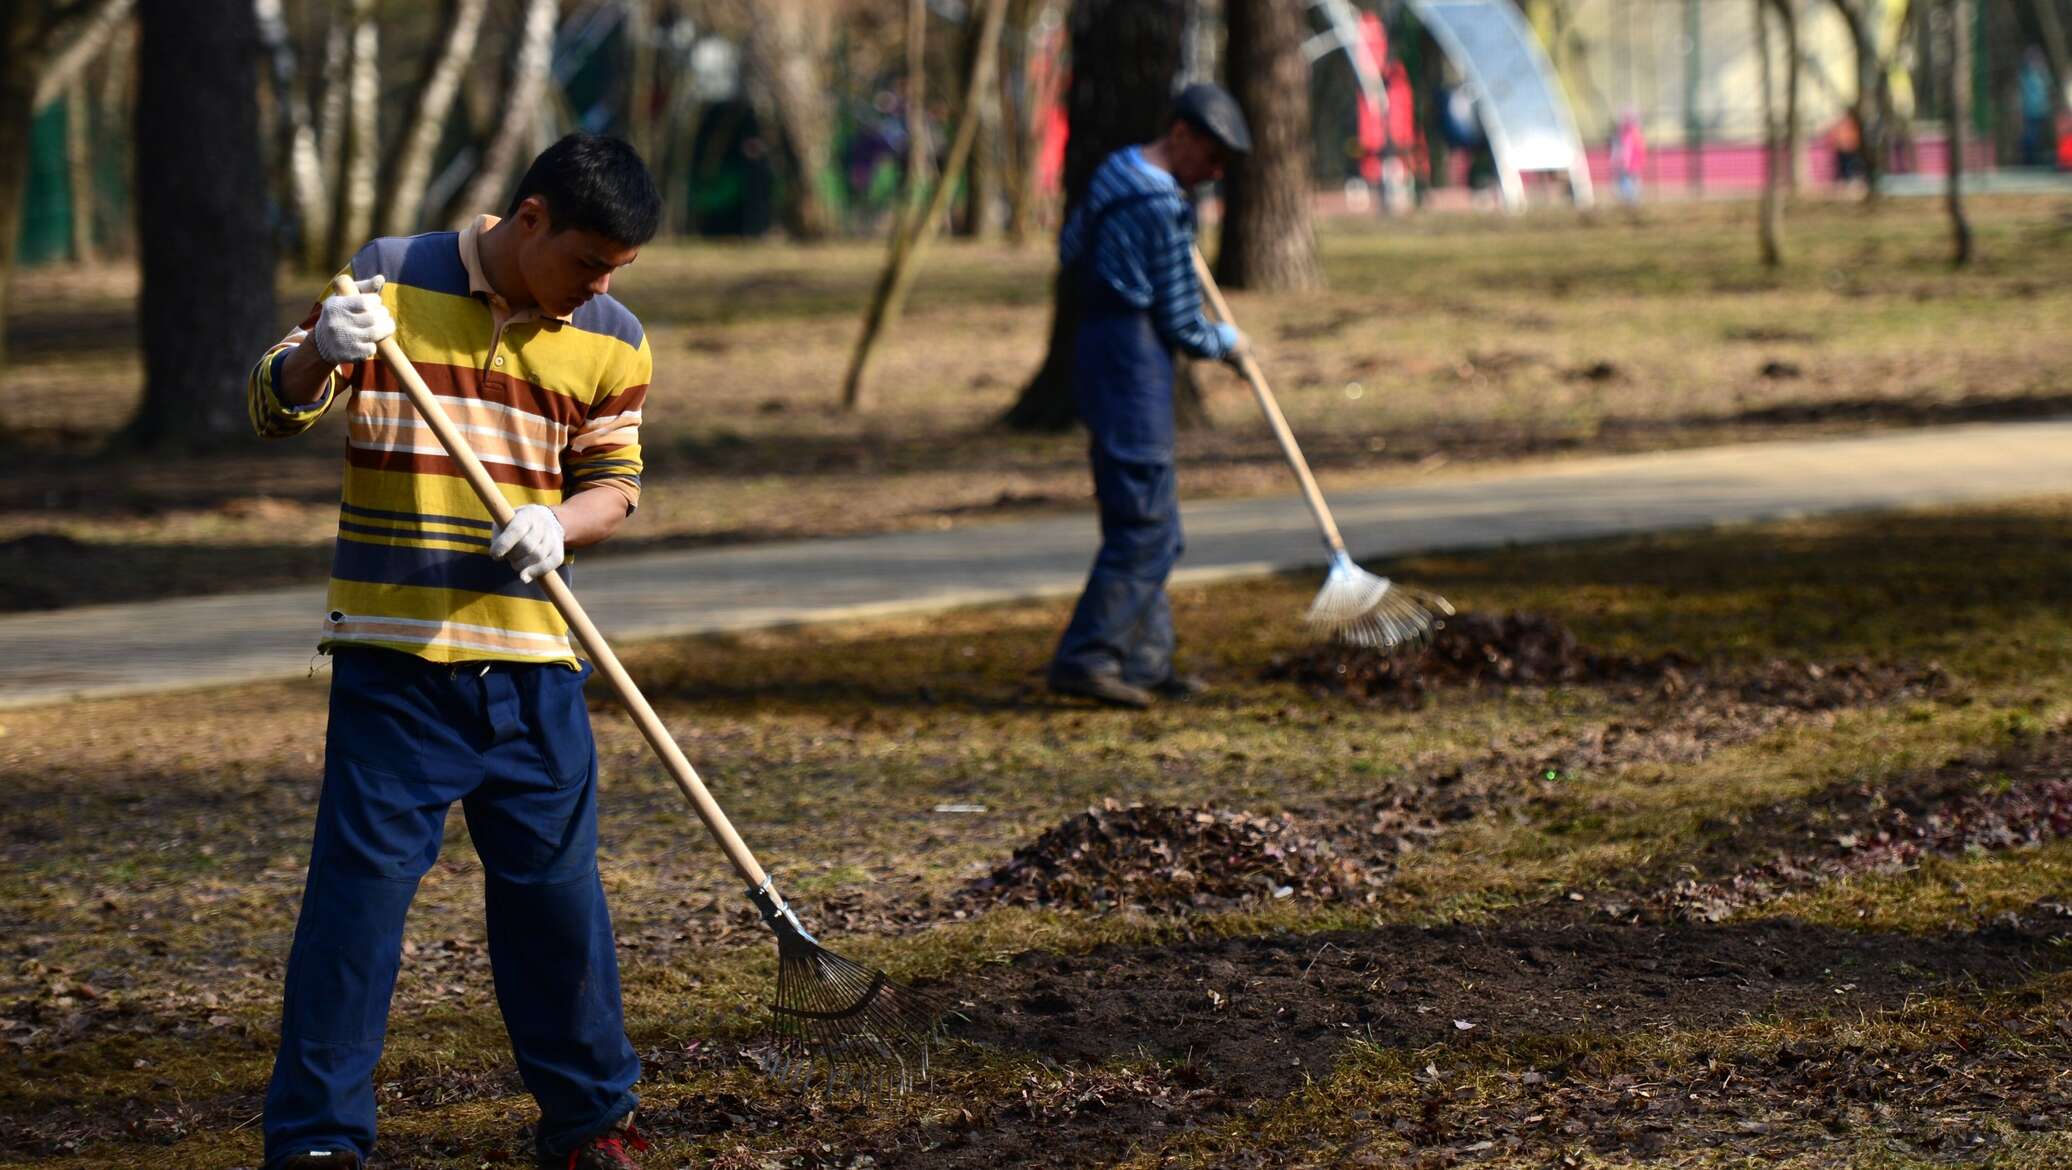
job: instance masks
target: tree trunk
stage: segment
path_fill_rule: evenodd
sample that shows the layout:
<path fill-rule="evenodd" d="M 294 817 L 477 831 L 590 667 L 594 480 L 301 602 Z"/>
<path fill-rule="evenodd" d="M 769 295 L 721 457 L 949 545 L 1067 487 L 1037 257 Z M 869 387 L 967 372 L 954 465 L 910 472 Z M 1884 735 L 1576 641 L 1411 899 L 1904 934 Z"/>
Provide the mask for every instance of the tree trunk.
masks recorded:
<path fill-rule="evenodd" d="M 966 93 L 964 101 L 976 103 L 975 135 L 968 159 L 961 175 L 963 188 L 962 211 L 955 221 L 954 234 L 966 239 L 981 239 L 988 234 L 998 172 L 996 157 L 999 134 L 999 119 L 994 85 L 989 82 L 984 90 Z M 962 65 L 966 76 L 976 75 L 974 55 L 985 51 L 983 23 L 968 19 Z M 997 72 L 998 35 L 993 38 L 995 61 L 988 66 L 987 75 L 990 79 Z"/>
<path fill-rule="evenodd" d="M 1942 15 L 1946 28 L 1949 52 L 1948 87 L 1948 145 L 1949 155 L 1946 202 L 1952 230 L 1952 264 L 1959 267 L 1968 265 L 1973 256 L 1973 239 L 1963 198 L 1964 155 L 1969 127 L 1972 60 L 1971 46 L 1972 12 L 1970 0 L 1943 0 Z"/>
<path fill-rule="evenodd" d="M 888 262 L 875 293 L 845 381 L 843 404 L 848 411 L 862 411 L 870 406 L 868 375 L 876 344 L 898 318 L 918 264 L 919 256 L 936 230 L 947 207 L 952 186 L 947 177 L 959 172 L 972 151 L 981 109 L 980 97 L 989 87 L 1007 0 L 986 0 L 979 48 L 966 81 L 961 113 L 943 170 L 944 179 L 937 184 L 923 213 L 895 238 Z"/>
<path fill-rule="evenodd" d="M 94 259 L 93 221 L 95 217 L 91 138 L 91 111 L 84 78 L 75 74 L 66 90 L 66 135 L 65 146 L 68 202 L 68 217 L 70 221 L 70 260 L 85 265 Z"/>
<path fill-rule="evenodd" d="M 1870 12 L 1858 6 L 1862 0 L 1832 0 L 1833 7 L 1846 24 L 1854 54 L 1856 92 L 1850 108 L 1859 133 L 1859 154 L 1865 186 L 1864 203 L 1876 203 L 1883 162 L 1883 147 L 1877 97 L 1884 64 Z"/>
<path fill-rule="evenodd" d="M 1776 117 L 1770 27 L 1771 0 L 1753 0 L 1755 8 L 1755 46 L 1759 60 L 1761 114 L 1763 126 L 1763 171 L 1758 220 L 1759 255 L 1765 267 L 1776 268 L 1783 264 L 1783 209 L 1781 189 L 1785 167 L 1780 156 L 1781 131 Z"/>
<path fill-rule="evenodd" d="M 901 201 L 893 218 L 892 232 L 895 243 L 904 237 L 913 219 L 921 210 L 930 161 L 929 134 L 925 112 L 927 0 L 909 0 L 906 13 L 904 123 L 907 138 Z"/>
<path fill-rule="evenodd" d="M 1030 65 L 1032 0 L 1012 0 L 999 79 L 999 96 L 1002 126 L 1003 194 L 1008 206 L 1005 236 L 1010 246 L 1019 248 L 1026 242 L 1031 188 L 1029 162 L 1034 148 Z"/>
<path fill-rule="evenodd" d="M 632 0 L 627 5 L 627 34 L 631 43 L 627 97 L 627 137 L 637 153 L 654 169 L 659 168 L 660 161 L 655 132 L 655 113 L 657 86 L 655 62 L 655 28 L 651 0 Z"/>
<path fill-rule="evenodd" d="M 351 12 L 350 53 L 346 85 L 345 137 L 339 174 L 342 178 L 339 207 L 331 254 L 343 259 L 372 237 L 373 210 L 376 197 L 379 142 L 379 31 L 374 0 L 353 0 Z"/>
<path fill-rule="evenodd" d="M 1179 68 L 1186 7 L 1184 0 L 1077 0 L 1069 15 L 1073 72 L 1067 99 L 1071 131 L 1066 150 L 1064 217 L 1068 219 L 1086 193 L 1095 170 L 1115 149 L 1156 139 L 1166 127 L 1172 99 L 1172 82 Z M 1072 369 L 1081 294 L 1071 273 L 1060 271 L 1055 281 L 1054 314 L 1046 356 L 1041 366 L 1002 420 L 1017 430 L 1064 431 L 1077 421 Z"/>
<path fill-rule="evenodd" d="M 466 70 L 474 54 L 488 0 L 449 0 L 437 51 L 423 81 L 408 129 L 399 141 L 396 156 L 388 170 L 391 177 L 383 230 L 386 235 L 401 236 L 415 232 L 420 224 L 433 162 Z"/>
<path fill-rule="evenodd" d="M 1312 213 L 1309 66 L 1301 48 L 1308 31 L 1302 6 L 1282 0 L 1230 0 L 1226 7 L 1229 45 L 1227 67 L 1231 90 L 1244 111 L 1255 142 L 1251 155 L 1231 161 L 1226 174 L 1224 214 L 1215 275 L 1222 287 L 1270 290 L 1301 290 L 1319 288 L 1323 282 L 1316 255 Z"/>
<path fill-rule="evenodd" d="M 269 67 L 267 74 L 271 88 L 275 115 L 275 161 L 281 175 L 274 185 L 291 211 L 299 247 L 296 259 L 305 270 L 317 271 L 329 269 L 331 183 L 324 169 L 323 158 L 311 112 L 311 94 L 285 19 L 282 0 L 255 0 L 257 29 Z"/>
<path fill-rule="evenodd" d="M 2067 31 L 2056 0 L 2030 0 L 2030 6 L 2040 33 L 2040 38 L 2048 59 L 2054 79 L 2053 92 L 2053 109 L 2062 112 L 2067 104 L 2067 88 L 2072 86 L 2072 39 L 2068 39 Z"/>
<path fill-rule="evenodd" d="M 27 20 L 29 5 L 20 5 L 22 10 L 8 16 L 6 59 L 0 62 L 0 371 L 6 367 L 5 314 L 22 228 L 37 76 L 44 64 L 37 55 L 24 51 L 13 26 Z"/>
<path fill-rule="evenodd" d="M 139 317 L 146 369 L 145 397 L 127 435 L 137 445 L 161 448 L 204 444 L 242 433 L 248 427 L 242 392 L 248 368 L 277 333 L 273 242 L 268 231 L 256 88 L 257 38 L 252 0 L 147 0 L 142 4 L 135 137 L 138 223 L 142 282 Z"/>
<path fill-rule="evenodd" d="M 5 315 L 22 227 L 31 135 L 41 90 L 54 78 L 59 89 L 88 61 L 127 14 L 134 0 L 106 0 L 70 6 L 61 18 L 47 4 L 12 0 L 0 9 L 0 369 L 6 368 Z"/>
<path fill-rule="evenodd" d="M 786 183 L 783 216 L 788 233 L 796 240 L 815 241 L 829 238 L 836 226 L 823 179 L 832 151 L 834 114 L 828 66 L 836 7 L 823 0 L 763 0 L 751 13 L 745 48 L 757 78 L 752 91 L 763 126 L 776 138 Z"/>
<path fill-rule="evenodd" d="M 134 10 L 136 0 L 100 0 L 87 6 L 72 18 L 69 43 L 52 55 L 37 76 L 37 109 L 41 109 L 69 91 L 82 72 L 96 59 L 122 29 Z M 27 13 L 33 13 L 38 6 L 25 0 L 13 0 Z"/>
<path fill-rule="evenodd" d="M 1797 0 L 1774 0 L 1781 27 L 1786 66 L 1786 102 L 1782 139 L 1784 161 L 1785 189 L 1788 195 L 1795 197 L 1799 189 L 1800 167 L 1800 136 L 1801 60 Z"/>
<path fill-rule="evenodd" d="M 477 172 L 459 202 L 453 226 L 461 229 L 481 213 L 503 214 L 521 149 L 530 139 L 548 86 L 558 9 L 557 0 L 528 0 L 520 42 L 511 67 L 510 79 L 501 106 L 504 111 Z"/>

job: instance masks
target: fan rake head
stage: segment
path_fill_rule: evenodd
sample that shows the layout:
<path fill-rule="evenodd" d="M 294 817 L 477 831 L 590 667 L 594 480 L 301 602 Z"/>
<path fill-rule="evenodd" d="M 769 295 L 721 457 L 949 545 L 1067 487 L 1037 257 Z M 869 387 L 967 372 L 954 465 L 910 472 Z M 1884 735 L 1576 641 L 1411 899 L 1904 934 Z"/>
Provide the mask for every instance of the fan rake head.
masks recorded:
<path fill-rule="evenodd" d="M 767 881 L 750 894 L 778 939 L 779 967 L 772 1017 L 777 1043 L 777 1074 L 809 1088 L 820 1082 L 830 1091 L 856 1090 L 896 1095 L 927 1079 L 930 1048 L 941 1030 L 941 1009 L 931 998 L 821 946 Z"/>
<path fill-rule="evenodd" d="M 1430 637 L 1439 619 L 1456 611 L 1443 597 L 1410 589 L 1358 567 L 1346 552 L 1335 553 L 1327 579 L 1307 614 L 1307 621 L 1318 636 L 1357 646 L 1386 650 L 1407 650 L 1421 647 Z"/>

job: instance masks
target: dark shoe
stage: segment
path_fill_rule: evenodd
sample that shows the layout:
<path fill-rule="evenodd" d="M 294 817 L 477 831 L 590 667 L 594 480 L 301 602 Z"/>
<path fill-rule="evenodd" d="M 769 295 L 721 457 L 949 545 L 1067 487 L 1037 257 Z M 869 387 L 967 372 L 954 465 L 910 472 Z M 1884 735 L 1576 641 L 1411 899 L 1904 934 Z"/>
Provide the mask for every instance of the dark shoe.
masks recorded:
<path fill-rule="evenodd" d="M 348 1150 L 322 1150 L 307 1152 L 291 1156 L 276 1166 L 275 1170 L 359 1170 L 361 1163 L 356 1153 Z"/>
<path fill-rule="evenodd" d="M 1162 698 L 1182 701 L 1196 697 L 1210 689 L 1208 682 L 1197 676 L 1175 674 L 1148 688 Z"/>
<path fill-rule="evenodd" d="M 1057 693 L 1085 697 L 1107 705 L 1133 709 L 1150 708 L 1156 698 L 1150 691 L 1125 683 L 1117 673 L 1067 673 L 1053 672 L 1049 679 L 1050 689 Z"/>
<path fill-rule="evenodd" d="M 590 1138 L 574 1149 L 562 1154 L 541 1156 L 539 1164 L 543 1170 L 640 1170 L 632 1153 L 647 1150 L 648 1144 L 634 1126 L 630 1115 L 612 1128 Z"/>

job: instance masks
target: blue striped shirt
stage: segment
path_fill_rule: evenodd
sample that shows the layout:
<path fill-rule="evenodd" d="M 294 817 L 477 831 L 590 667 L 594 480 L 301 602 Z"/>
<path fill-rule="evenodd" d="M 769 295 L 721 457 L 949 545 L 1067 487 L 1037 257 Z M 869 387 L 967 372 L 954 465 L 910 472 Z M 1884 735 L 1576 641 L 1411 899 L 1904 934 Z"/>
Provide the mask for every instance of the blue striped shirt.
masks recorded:
<path fill-rule="evenodd" d="M 1149 312 L 1155 331 L 1167 344 L 1200 358 L 1221 359 L 1229 351 L 1224 336 L 1201 313 L 1201 292 L 1192 266 L 1195 216 L 1172 175 L 1145 160 L 1139 148 L 1132 146 L 1111 154 L 1096 171 L 1087 194 L 1060 234 L 1060 259 L 1068 271 L 1090 262 L 1093 277 L 1108 286 L 1124 302 Z"/>

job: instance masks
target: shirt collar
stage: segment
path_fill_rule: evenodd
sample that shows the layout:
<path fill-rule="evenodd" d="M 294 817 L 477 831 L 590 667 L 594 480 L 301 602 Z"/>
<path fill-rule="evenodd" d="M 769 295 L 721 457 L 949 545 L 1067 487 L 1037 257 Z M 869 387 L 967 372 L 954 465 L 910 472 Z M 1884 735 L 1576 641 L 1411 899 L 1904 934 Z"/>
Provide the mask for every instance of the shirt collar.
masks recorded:
<path fill-rule="evenodd" d="M 568 322 L 573 314 L 556 316 L 533 309 L 520 312 L 511 312 L 507 303 L 493 288 L 485 275 L 479 252 L 480 237 L 500 222 L 499 217 L 482 213 L 472 224 L 458 232 L 458 248 L 461 261 L 467 273 L 471 295 L 483 297 L 499 310 L 510 313 L 511 320 L 547 319 Z"/>

